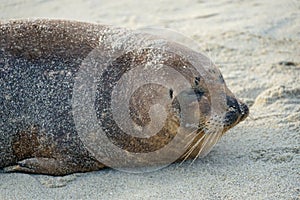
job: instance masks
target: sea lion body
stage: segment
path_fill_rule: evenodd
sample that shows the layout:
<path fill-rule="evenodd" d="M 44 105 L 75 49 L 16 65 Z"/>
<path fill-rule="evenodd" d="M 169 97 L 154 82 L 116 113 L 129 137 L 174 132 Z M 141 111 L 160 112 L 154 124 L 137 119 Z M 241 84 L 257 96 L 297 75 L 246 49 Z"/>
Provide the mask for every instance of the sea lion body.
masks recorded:
<path fill-rule="evenodd" d="M 1 25 L 0 32 L 0 53 L 1 83 L 0 128 L 0 167 L 5 167 L 17 164 L 20 161 L 28 159 L 28 165 L 37 165 L 36 173 L 57 174 L 63 174 L 75 172 L 95 170 L 104 167 L 90 156 L 88 152 L 83 147 L 75 133 L 75 127 L 72 121 L 71 106 L 68 101 L 71 94 L 74 75 L 84 57 L 98 44 L 92 40 L 98 36 L 94 33 L 100 32 L 102 28 L 83 23 L 79 24 L 57 21 L 23 22 L 19 21 Z M 66 166 L 71 165 L 70 170 Z M 40 163 L 45 163 L 43 167 Z M 69 31 L 64 30 L 68 27 Z"/>
<path fill-rule="evenodd" d="M 111 34 L 112 27 L 86 23 L 55 20 L 36 20 L 34 21 L 14 21 L 0 24 L 0 168 L 5 168 L 9 171 L 16 171 L 57 175 L 97 170 L 107 166 L 87 149 L 78 133 L 74 119 L 72 100 L 77 75 L 83 62 L 95 48 L 105 52 L 105 45 L 100 42 L 107 39 Z M 121 74 L 120 69 L 127 70 L 127 61 L 141 64 L 149 57 L 146 50 L 138 53 L 142 54 L 139 59 L 131 59 L 132 54 L 126 52 L 112 64 L 109 76 L 102 76 L 104 81 L 100 87 L 99 119 L 107 129 L 107 134 L 114 138 L 117 144 L 130 152 L 151 152 L 167 144 L 175 133 L 178 126 L 179 107 L 174 103 L 170 105 L 168 119 L 160 135 L 151 137 L 149 143 L 145 144 L 145 138 L 140 139 L 133 137 L 126 138 L 115 129 L 110 127 L 110 113 L 101 118 L 105 109 L 107 96 L 105 92 L 110 88 L 109 83 L 114 83 L 113 78 Z M 224 108 L 224 113 L 228 113 L 226 120 L 221 121 L 222 129 L 222 134 L 227 130 L 241 121 L 249 114 L 247 106 L 235 98 L 225 85 L 221 77 L 220 84 L 224 85 L 226 94 Z M 130 101 L 135 109 L 131 113 L 136 123 L 143 127 L 149 120 L 148 112 L 150 108 L 147 102 L 138 103 L 143 91 L 138 91 L 132 96 L 137 96 Z M 175 62 L 171 59 L 164 62 L 180 68 L 180 72 L 186 74 L 186 79 L 197 86 L 201 85 L 201 81 L 193 70 L 186 71 L 179 66 L 181 61 L 174 58 Z M 187 154 L 182 156 L 179 160 L 197 156 L 203 145 L 203 141 L 197 143 L 204 133 L 196 136 L 190 147 L 195 147 Z M 206 97 L 203 90 L 197 92 L 201 96 L 200 113 L 204 116 L 209 115 L 211 105 L 208 101 L 211 97 L 208 93 Z M 173 99 L 172 91 L 157 87 L 158 91 L 165 92 Z M 189 99 L 187 92 L 183 92 L 181 97 Z M 152 97 L 151 103 L 155 103 L 159 98 Z M 126 31 L 117 28 L 115 32 Z M 167 134 L 167 140 L 162 136 Z"/>

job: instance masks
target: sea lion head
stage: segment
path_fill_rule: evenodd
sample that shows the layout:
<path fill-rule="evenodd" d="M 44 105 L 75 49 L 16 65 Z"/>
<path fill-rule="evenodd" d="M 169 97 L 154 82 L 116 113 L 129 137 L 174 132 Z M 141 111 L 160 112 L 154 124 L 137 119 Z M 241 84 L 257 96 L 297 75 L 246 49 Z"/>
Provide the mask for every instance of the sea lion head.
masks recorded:
<path fill-rule="evenodd" d="M 103 66 L 100 73 L 97 77 L 96 96 L 95 106 L 97 119 L 103 133 L 109 138 L 108 142 L 123 150 L 118 156 L 111 156 L 109 166 L 116 167 L 127 163 L 131 166 L 147 165 L 151 162 L 170 163 L 178 159 L 184 159 L 206 155 L 225 132 L 246 118 L 249 112 L 248 107 L 234 96 L 232 92 L 228 89 L 222 75 L 216 66 L 204 55 L 177 43 L 143 34 L 134 36 L 126 35 L 122 40 L 122 46 L 112 41 L 107 42 L 109 48 L 99 50 L 100 60 L 109 60 L 108 63 L 93 64 L 90 66 Z M 108 59 L 103 59 L 103 53 L 109 52 Z M 110 149 L 116 149 L 111 144 Z M 112 150 L 103 150 L 104 153 Z"/>
<path fill-rule="evenodd" d="M 209 90 L 205 83 L 199 83 L 199 77 L 195 77 L 195 83 L 193 87 L 180 93 L 177 97 L 183 99 L 183 101 L 187 102 L 190 107 L 189 110 L 188 118 L 199 119 L 198 124 L 197 135 L 194 139 L 189 149 L 185 155 L 184 153 L 184 160 L 188 157 L 192 157 L 205 156 L 212 148 L 217 142 L 224 133 L 242 121 L 248 116 L 249 112 L 248 106 L 240 100 L 234 96 L 232 92 L 228 89 L 224 81 L 224 96 L 217 99 L 218 102 L 215 102 L 215 104 L 219 104 L 219 112 L 213 112 L 214 106 L 216 106 L 212 102 L 212 98 L 211 96 L 214 91 Z M 179 107 L 176 103 L 174 107 Z M 197 99 L 194 98 L 195 95 Z"/>
<path fill-rule="evenodd" d="M 185 111 L 185 115 L 179 114 L 176 115 L 180 118 L 184 117 L 185 122 L 186 121 L 195 121 L 199 124 L 189 124 L 192 125 L 197 126 L 196 136 L 194 138 L 183 158 L 192 157 L 205 156 L 217 142 L 224 133 L 245 119 L 249 114 L 249 109 L 247 105 L 237 98 L 234 95 L 227 86 L 223 77 L 219 69 L 204 55 L 198 52 L 196 53 L 184 47 L 176 46 L 177 50 L 176 52 L 183 52 L 179 58 L 175 58 L 178 56 L 173 56 L 171 62 L 170 60 L 172 66 L 177 66 L 177 70 L 184 74 L 190 84 L 190 88 L 185 89 L 176 95 L 172 104 L 175 110 L 180 110 L 180 103 L 178 103 L 179 98 L 186 105 L 185 108 L 189 111 Z M 182 59 L 182 55 L 189 59 Z M 169 93 L 174 93 L 171 89 Z"/>

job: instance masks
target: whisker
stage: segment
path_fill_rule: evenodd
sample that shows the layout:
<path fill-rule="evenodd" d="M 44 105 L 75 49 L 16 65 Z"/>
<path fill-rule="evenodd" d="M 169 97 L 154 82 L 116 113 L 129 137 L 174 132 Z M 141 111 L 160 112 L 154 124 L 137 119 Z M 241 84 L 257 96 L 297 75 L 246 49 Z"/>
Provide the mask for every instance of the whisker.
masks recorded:
<path fill-rule="evenodd" d="M 197 132 L 199 131 L 197 130 L 194 131 L 189 134 L 188 135 L 187 137 L 193 136 L 192 135 L 194 136 L 192 138 L 184 147 L 185 149 L 189 147 L 192 143 L 192 141 L 196 138 L 197 134 L 195 135 L 193 135 L 196 131 Z"/>
<path fill-rule="evenodd" d="M 197 135 L 195 135 L 187 144 L 185 147 L 185 149 L 188 149 L 190 146 L 190 149 L 182 155 L 184 157 L 182 161 L 180 162 L 179 166 L 183 164 L 182 163 L 186 161 L 187 159 L 197 146 L 201 142 L 205 135 L 204 135 L 192 146 L 191 147 L 192 143 Z M 196 130 L 191 132 L 191 133 L 188 134 L 191 135 L 196 132 L 202 132 L 206 126 L 204 123 L 203 125 L 199 127 L 200 128 Z"/>
<path fill-rule="evenodd" d="M 213 132 L 211 131 L 209 131 L 206 135 L 208 136 L 206 137 L 204 142 L 202 146 L 201 147 L 200 151 L 202 152 L 204 148 L 207 144 L 208 143 L 210 138 L 213 136 Z"/>
<path fill-rule="evenodd" d="M 190 165 L 194 164 L 195 160 L 199 157 L 198 156 L 201 152 L 201 150 L 203 146 L 201 146 L 201 147 L 198 152 L 196 156 L 195 156 L 190 164 Z M 204 137 L 203 144 L 201 145 L 204 145 L 208 139 L 209 138 L 212 136 L 209 134 L 205 134 L 205 139 Z"/>
<path fill-rule="evenodd" d="M 210 148 L 214 143 L 216 139 L 219 134 L 219 131 L 213 131 L 213 136 L 207 145 L 208 148 Z"/>
<path fill-rule="evenodd" d="M 184 159 L 181 161 L 180 165 L 185 161 L 186 161 L 191 154 L 194 150 L 199 144 L 203 139 L 205 137 L 205 133 L 190 149 L 183 155 Z"/>
<path fill-rule="evenodd" d="M 194 162 L 199 156 L 202 152 L 205 147 L 207 146 L 208 142 L 210 142 L 212 137 L 214 137 L 214 133 L 212 133 L 211 131 L 206 134 L 207 136 L 207 138 L 206 136 L 204 142 L 201 147 L 201 148 L 194 159 L 193 160 L 191 164 L 195 163 Z"/>
<path fill-rule="evenodd" d="M 222 134 L 222 132 L 221 131 L 217 131 L 215 134 L 215 135 L 211 143 L 210 144 L 209 151 L 207 153 L 210 151 L 211 151 L 211 150 L 216 144 L 220 138 Z"/>
<path fill-rule="evenodd" d="M 203 129 L 207 126 L 204 125 L 202 126 L 200 126 L 195 130 L 188 134 L 189 135 L 190 135 L 196 132 L 200 132 L 204 130 Z"/>
<path fill-rule="evenodd" d="M 184 157 L 184 158 L 182 162 L 186 161 L 191 154 L 197 146 L 198 144 L 199 146 L 199 144 L 202 140 L 204 137 L 203 135 L 188 151 L 183 155 Z"/>
<path fill-rule="evenodd" d="M 193 137 L 192 138 L 191 142 L 190 142 L 184 147 L 189 148 L 189 150 L 183 154 L 183 159 L 180 163 L 179 166 L 183 164 L 182 163 L 186 161 L 195 150 L 202 141 L 202 143 L 201 147 L 199 150 L 197 154 L 193 159 L 193 160 L 190 165 L 192 165 L 195 161 L 195 160 L 201 156 L 204 156 L 210 152 L 210 151 L 215 145 L 218 142 L 222 135 L 222 128 L 218 127 L 211 127 L 207 128 L 207 124 L 205 124 L 200 128 L 202 129 L 195 130 L 199 132 L 204 131 L 204 129 L 206 129 L 206 133 L 204 133 L 202 137 L 198 140 L 196 142 L 193 146 L 192 143 L 193 141 L 197 135 Z M 194 134 L 195 132 L 196 131 L 191 131 L 193 132 L 189 133 L 189 136 Z"/>
<path fill-rule="evenodd" d="M 202 152 L 201 152 L 203 157 L 208 154 L 213 147 L 217 142 L 222 135 L 222 129 L 213 129 L 215 130 L 211 130 L 210 133 L 211 134 L 213 135 L 209 142 L 202 146 Z M 199 153 L 198 157 L 200 155 Z"/>
<path fill-rule="evenodd" d="M 190 133 L 189 133 L 187 137 L 188 137 L 196 132 L 200 133 L 200 132 L 204 131 L 202 130 L 206 127 L 204 124 L 203 126 L 198 128 L 197 130 L 193 131 Z M 191 145 L 191 143 L 197 135 L 195 135 L 191 141 L 187 143 L 188 144 L 184 147 L 186 148 L 190 147 L 188 146 Z"/>
<path fill-rule="evenodd" d="M 204 146 L 203 153 L 202 151 L 203 155 L 203 156 L 207 155 L 210 151 L 215 145 L 221 137 L 222 135 L 222 131 L 220 130 L 218 130 L 213 133 L 214 136 L 210 142 Z"/>

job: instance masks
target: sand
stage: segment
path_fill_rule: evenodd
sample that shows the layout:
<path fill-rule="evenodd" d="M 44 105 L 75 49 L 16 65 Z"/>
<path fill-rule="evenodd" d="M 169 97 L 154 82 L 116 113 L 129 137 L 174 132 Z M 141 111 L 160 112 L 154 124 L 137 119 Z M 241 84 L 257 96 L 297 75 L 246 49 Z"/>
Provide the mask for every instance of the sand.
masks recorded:
<path fill-rule="evenodd" d="M 16 0 L 8 1 L 0 0 L 0 19 L 27 18 L 56 18 L 95 22 L 130 28 L 138 28 L 152 26 L 174 29 L 194 39 L 210 56 L 220 68 L 228 86 L 238 97 L 249 104 L 251 115 L 248 119 L 229 131 L 215 147 L 207 157 L 179 164 L 173 164 L 163 169 L 149 173 L 133 174 L 110 169 L 90 173 L 74 174 L 62 177 L 9 173 L 0 173 L 0 199 L 215 199 L 300 199 L 300 14 L 300 2 L 296 0 L 255 1 L 230 1 L 226 0 L 212 1 L 193 0 L 165 1 L 144 1 L 130 0 L 122 1 L 104 0 L 100 1 L 92 0 L 60 0 Z"/>

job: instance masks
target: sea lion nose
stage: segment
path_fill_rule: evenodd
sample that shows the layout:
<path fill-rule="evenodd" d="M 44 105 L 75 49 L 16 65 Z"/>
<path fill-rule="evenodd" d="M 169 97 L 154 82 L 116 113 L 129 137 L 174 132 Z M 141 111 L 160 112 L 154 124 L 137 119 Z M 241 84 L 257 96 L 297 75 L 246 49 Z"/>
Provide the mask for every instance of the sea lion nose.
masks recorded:
<path fill-rule="evenodd" d="M 237 102 L 236 98 L 229 96 L 226 97 L 227 102 L 228 110 L 224 118 L 225 126 L 231 126 L 237 123 L 238 122 L 243 121 L 249 114 L 249 109 L 247 105 L 241 102 Z"/>
<path fill-rule="evenodd" d="M 248 106 L 244 103 L 240 103 L 240 106 L 239 104 L 242 116 L 240 117 L 240 121 L 243 121 L 245 118 L 246 120 L 246 118 L 249 114 L 249 110 Z"/>
<path fill-rule="evenodd" d="M 240 108 L 240 106 L 238 102 L 234 97 L 228 96 L 226 97 L 228 109 L 225 116 L 224 120 L 225 124 L 225 126 L 230 126 L 236 123 L 239 118 L 242 114 L 242 112 Z"/>

